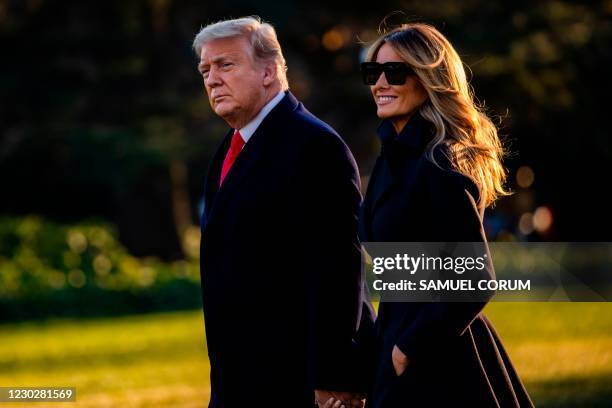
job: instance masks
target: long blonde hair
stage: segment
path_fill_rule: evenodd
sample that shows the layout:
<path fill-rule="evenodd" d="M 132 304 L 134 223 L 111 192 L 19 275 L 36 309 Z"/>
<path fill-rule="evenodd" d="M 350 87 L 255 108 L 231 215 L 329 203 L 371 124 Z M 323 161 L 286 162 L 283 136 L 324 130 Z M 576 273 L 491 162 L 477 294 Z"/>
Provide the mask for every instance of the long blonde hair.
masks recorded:
<path fill-rule="evenodd" d="M 476 102 L 471 88 L 468 83 L 463 63 L 450 42 L 434 27 L 421 23 L 413 23 L 400 26 L 384 34 L 371 45 L 368 52 L 367 61 L 374 61 L 381 46 L 386 42 L 407 63 L 412 67 L 418 79 L 427 92 L 429 98 L 419 109 L 421 116 L 435 126 L 435 135 L 426 149 L 426 157 L 437 165 L 433 155 L 435 147 L 441 144 L 448 145 L 450 165 L 457 171 L 472 179 L 480 189 L 480 201 L 485 207 L 491 205 L 500 197 L 511 194 L 504 187 L 507 175 L 502 163 L 505 152 L 497 132 L 496 126 Z"/>

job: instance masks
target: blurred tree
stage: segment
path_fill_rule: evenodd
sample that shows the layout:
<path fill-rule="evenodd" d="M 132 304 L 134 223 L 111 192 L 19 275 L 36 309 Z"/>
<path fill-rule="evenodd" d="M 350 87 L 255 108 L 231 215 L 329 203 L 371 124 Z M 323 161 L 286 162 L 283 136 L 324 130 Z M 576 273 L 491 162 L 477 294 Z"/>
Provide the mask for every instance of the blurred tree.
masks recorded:
<path fill-rule="evenodd" d="M 612 58 L 610 49 L 612 1 L 585 3 L 567 0 L 527 1 L 388 1 L 361 8 L 352 2 L 316 2 L 230 1 L 216 4 L 165 0 L 86 2 L 48 0 L 13 1 L 0 0 L 0 136 L 0 214 L 38 213 L 60 220 L 74 221 L 89 216 L 103 216 L 118 225 L 121 241 L 136 255 L 156 254 L 170 259 L 181 256 L 179 237 L 190 223 L 198 223 L 197 210 L 208 160 L 227 126 L 209 110 L 190 43 L 202 25 L 224 18 L 256 14 L 276 25 L 288 62 L 291 88 L 313 112 L 337 128 L 353 150 L 364 174 L 368 174 L 378 147 L 375 132 L 377 120 L 367 87 L 360 84 L 358 65 L 366 42 L 374 39 L 382 20 L 394 10 L 402 10 L 387 19 L 388 25 L 417 20 L 432 23 L 448 36 L 473 72 L 473 87 L 492 115 L 503 118 L 501 125 L 515 155 L 507 161 L 516 195 L 503 201 L 489 214 L 491 234 L 515 233 L 524 239 L 537 239 L 538 233 L 520 233 L 519 222 L 542 206 L 549 208 L 553 227 L 543 238 L 562 240 L 610 240 L 611 220 L 608 214 L 609 204 L 601 192 L 612 156 L 605 120 L 611 80 L 606 72 Z M 528 166 L 535 174 L 528 187 L 516 187 L 514 175 L 520 166 Z"/>

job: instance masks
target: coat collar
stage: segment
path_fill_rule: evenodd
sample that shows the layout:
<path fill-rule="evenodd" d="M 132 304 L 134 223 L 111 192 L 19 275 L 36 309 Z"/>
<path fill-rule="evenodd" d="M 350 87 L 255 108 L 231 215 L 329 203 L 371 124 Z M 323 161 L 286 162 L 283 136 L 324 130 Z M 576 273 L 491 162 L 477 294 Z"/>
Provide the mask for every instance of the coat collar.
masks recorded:
<path fill-rule="evenodd" d="M 378 136 L 382 142 L 381 149 L 383 154 L 390 151 L 396 152 L 408 150 L 418 152 L 422 152 L 430 141 L 429 134 L 430 125 L 417 111 L 410 120 L 398 134 L 390 120 L 383 120 L 377 130 Z"/>
<path fill-rule="evenodd" d="M 396 183 L 407 156 L 413 155 L 417 156 L 423 153 L 430 140 L 430 134 L 431 125 L 417 112 L 398 134 L 390 120 L 384 120 L 377 129 L 377 133 L 381 141 L 381 153 L 372 172 L 372 176 L 364 204 L 361 209 L 366 224 L 370 224 L 370 218 L 380 204 Z M 363 239 L 372 239 L 370 231 L 363 231 Z"/>

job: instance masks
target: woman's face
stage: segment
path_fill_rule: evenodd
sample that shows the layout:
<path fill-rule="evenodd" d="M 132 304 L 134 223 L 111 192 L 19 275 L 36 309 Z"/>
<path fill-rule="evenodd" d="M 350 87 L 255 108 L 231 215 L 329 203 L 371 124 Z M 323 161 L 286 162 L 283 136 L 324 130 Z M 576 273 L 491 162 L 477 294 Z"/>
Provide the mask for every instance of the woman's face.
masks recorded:
<path fill-rule="evenodd" d="M 380 119 L 390 119 L 398 133 L 401 131 L 410 118 L 427 99 L 428 95 L 416 76 L 412 75 L 407 76 L 406 82 L 402 85 L 388 85 L 384 72 L 382 73 L 375 85 L 371 86 L 371 91 L 377 106 L 377 114 Z M 393 62 L 403 62 L 399 55 L 395 52 L 391 46 L 385 42 L 380 48 L 377 54 L 376 62 L 380 63 Z"/>

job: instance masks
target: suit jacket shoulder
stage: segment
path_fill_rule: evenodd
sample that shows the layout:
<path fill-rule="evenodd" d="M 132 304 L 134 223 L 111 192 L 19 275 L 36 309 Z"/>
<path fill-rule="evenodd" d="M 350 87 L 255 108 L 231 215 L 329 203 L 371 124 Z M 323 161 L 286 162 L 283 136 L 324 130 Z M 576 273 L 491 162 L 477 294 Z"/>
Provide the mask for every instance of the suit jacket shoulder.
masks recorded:
<path fill-rule="evenodd" d="M 290 118 L 287 118 L 286 125 L 291 129 L 290 138 L 287 142 L 293 145 L 294 149 L 299 149 L 301 157 L 308 161 L 312 167 L 327 167 L 331 166 L 335 168 L 342 167 L 353 173 L 358 174 L 357 165 L 353 156 L 349 148 L 339 134 L 328 124 L 318 118 L 311 113 L 300 103 L 298 107 Z"/>

